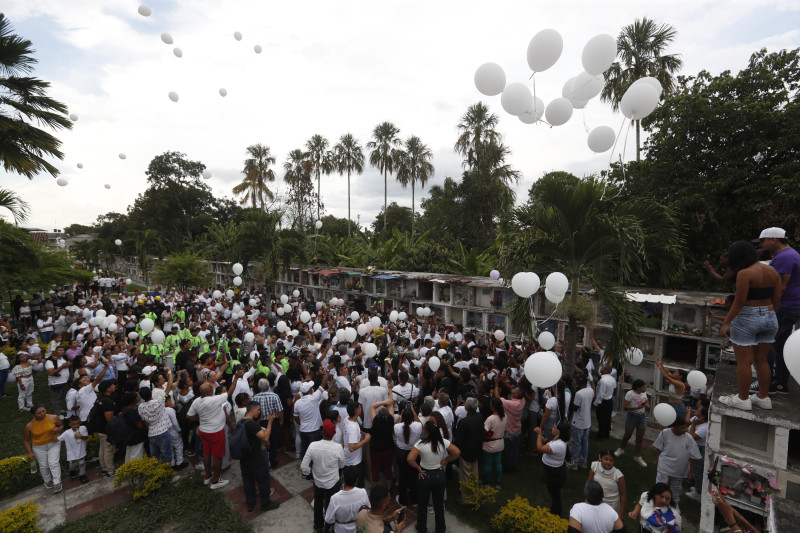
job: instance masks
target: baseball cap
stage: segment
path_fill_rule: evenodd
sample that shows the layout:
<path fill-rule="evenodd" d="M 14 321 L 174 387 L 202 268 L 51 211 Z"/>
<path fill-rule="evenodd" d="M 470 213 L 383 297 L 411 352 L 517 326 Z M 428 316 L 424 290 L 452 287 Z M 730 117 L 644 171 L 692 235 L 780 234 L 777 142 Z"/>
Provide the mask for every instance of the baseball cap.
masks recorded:
<path fill-rule="evenodd" d="M 782 239 L 786 238 L 786 233 L 784 229 L 777 227 L 771 227 L 763 230 L 760 235 L 759 239 L 773 238 Z"/>
<path fill-rule="evenodd" d="M 336 431 L 336 427 L 334 423 L 329 419 L 325 419 L 323 422 L 323 435 L 330 438 L 334 436 Z"/>
<path fill-rule="evenodd" d="M 153 367 L 147 366 L 142 369 L 141 374 L 144 376 L 149 376 L 153 371 Z"/>
<path fill-rule="evenodd" d="M 306 394 L 313 386 L 313 382 L 311 381 L 306 381 L 301 384 L 300 390 L 302 394 Z"/>

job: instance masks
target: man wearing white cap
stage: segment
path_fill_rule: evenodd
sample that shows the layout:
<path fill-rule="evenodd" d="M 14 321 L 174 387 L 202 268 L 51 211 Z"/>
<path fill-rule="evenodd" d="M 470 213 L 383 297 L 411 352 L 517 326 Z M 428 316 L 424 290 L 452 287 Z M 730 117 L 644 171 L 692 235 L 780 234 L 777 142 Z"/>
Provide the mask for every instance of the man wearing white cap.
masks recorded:
<path fill-rule="evenodd" d="M 785 230 L 777 227 L 771 227 L 762 231 L 759 237 L 761 247 L 771 253 L 773 257 L 769 264 L 780 274 L 782 294 L 779 308 L 777 312 L 778 328 L 774 343 L 775 357 L 772 382 L 770 386 L 770 392 L 788 393 L 789 372 L 784 359 L 784 344 L 793 331 L 795 325 L 800 318 L 800 255 L 796 250 L 789 246 Z M 751 391 L 758 389 L 758 382 L 751 384 Z"/>
<path fill-rule="evenodd" d="M 300 457 L 302 459 L 306 452 L 311 442 L 319 441 L 322 437 L 322 418 L 320 412 L 320 401 L 327 399 L 327 393 L 324 389 L 327 384 L 329 373 L 325 372 L 320 386 L 315 389 L 313 381 L 306 381 L 301 384 L 300 391 L 301 397 L 295 402 L 294 409 L 294 417 L 295 421 L 299 426 L 301 444 Z"/>

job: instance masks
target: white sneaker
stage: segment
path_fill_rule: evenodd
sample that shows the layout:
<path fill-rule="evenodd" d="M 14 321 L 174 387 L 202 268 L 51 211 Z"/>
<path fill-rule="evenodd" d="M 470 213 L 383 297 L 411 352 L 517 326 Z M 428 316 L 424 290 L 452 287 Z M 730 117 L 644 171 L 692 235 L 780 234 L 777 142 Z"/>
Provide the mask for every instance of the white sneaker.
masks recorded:
<path fill-rule="evenodd" d="M 749 411 L 752 410 L 752 403 L 750 398 L 743 400 L 739 398 L 738 394 L 731 394 L 733 395 L 721 396 L 719 399 L 720 402 L 725 405 L 743 410 Z"/>
<path fill-rule="evenodd" d="M 227 480 L 220 478 L 216 483 L 212 483 L 210 487 L 213 490 L 221 488 L 229 484 L 229 480 Z"/>
<path fill-rule="evenodd" d="M 199 471 L 203 471 L 205 470 L 203 462 L 199 462 L 195 465 L 195 469 Z"/>
<path fill-rule="evenodd" d="M 646 462 L 639 456 L 638 456 L 634 458 L 634 462 L 635 462 L 641 466 L 643 467 L 647 467 L 648 466 Z"/>
<path fill-rule="evenodd" d="M 701 497 L 700 493 L 696 492 L 693 490 L 685 493 L 687 494 L 684 494 L 689 498 L 696 501 L 700 501 Z"/>
<path fill-rule="evenodd" d="M 620 448 L 619 448 L 613 452 L 615 457 L 619 457 L 623 455 L 624 453 L 624 449 Z"/>
<path fill-rule="evenodd" d="M 757 394 L 751 394 L 749 399 L 752 404 L 763 409 L 770 410 L 772 409 L 772 404 L 771 399 L 768 395 L 766 398 L 762 399 L 757 396 Z"/>

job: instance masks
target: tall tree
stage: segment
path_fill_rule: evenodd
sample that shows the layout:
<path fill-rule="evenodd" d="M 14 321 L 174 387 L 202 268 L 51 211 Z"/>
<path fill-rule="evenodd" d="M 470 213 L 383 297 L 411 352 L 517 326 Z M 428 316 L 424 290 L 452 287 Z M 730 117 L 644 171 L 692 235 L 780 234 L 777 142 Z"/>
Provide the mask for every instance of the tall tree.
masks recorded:
<path fill-rule="evenodd" d="M 51 158 L 63 159 L 63 154 L 60 150 L 61 141 L 43 129 L 36 127 L 33 123 L 53 129 L 71 129 L 72 124 L 67 115 L 67 106 L 46 95 L 51 84 L 29 75 L 37 61 L 33 56 L 32 42 L 15 34 L 4 14 L 0 12 L 0 160 L 6 171 L 21 174 L 32 180 L 39 172 L 46 172 L 55 177 L 60 171 L 46 159 Z"/>
<path fill-rule="evenodd" d="M 292 209 L 295 213 L 292 221 L 292 226 L 302 231 L 307 226 L 306 213 L 309 217 L 313 215 L 309 211 L 309 202 L 313 197 L 313 184 L 311 181 L 311 165 L 304 152 L 298 148 L 290 151 L 283 165 L 284 171 L 284 180 L 289 187 L 288 197 L 288 202 Z"/>
<path fill-rule="evenodd" d="M 255 144 L 247 147 L 248 158 L 244 162 L 243 173 L 245 177 L 242 182 L 234 187 L 232 192 L 237 195 L 244 194 L 242 205 L 250 201 L 253 208 L 259 207 L 263 210 L 266 206 L 266 199 L 274 200 L 274 193 L 267 187 L 267 182 L 275 181 L 275 175 L 270 166 L 275 164 L 276 159 L 271 153 L 269 147 L 261 144 Z"/>
<path fill-rule="evenodd" d="M 394 151 L 402 144 L 399 135 L 400 130 L 393 124 L 387 121 L 376 126 L 373 131 L 372 138 L 366 145 L 367 149 L 370 150 L 369 161 L 372 166 L 377 168 L 384 176 L 385 195 L 384 202 L 384 231 L 387 227 L 387 222 L 386 215 L 388 207 L 388 174 L 393 173 L 396 166 L 394 158 Z"/>
<path fill-rule="evenodd" d="M 352 171 L 360 174 L 363 172 L 364 158 L 363 150 L 358 142 L 352 134 L 348 133 L 341 136 L 339 143 L 334 146 L 333 153 L 334 164 L 339 173 L 347 172 L 348 188 L 348 235 L 351 235 L 350 224 L 351 217 L 350 204 L 350 178 Z"/>
<path fill-rule="evenodd" d="M 29 204 L 23 200 L 17 193 L 11 190 L 0 188 L 0 208 L 6 209 L 11 213 L 16 225 L 27 220 L 30 208 Z"/>
<path fill-rule="evenodd" d="M 490 144 L 499 145 L 502 141 L 502 136 L 495 129 L 498 123 L 498 117 L 489 111 L 488 107 L 481 101 L 468 107 L 457 126 L 459 136 L 455 144 L 455 150 L 464 157 L 463 166 L 469 169 L 481 166 L 484 146 Z"/>
<path fill-rule="evenodd" d="M 415 186 L 418 182 L 423 188 L 434 172 L 434 167 L 431 161 L 433 155 L 430 149 L 416 136 L 412 136 L 405 141 L 404 150 L 394 150 L 394 158 L 397 163 L 397 179 L 405 189 L 410 183 L 412 190 L 412 239 L 414 234 L 415 200 Z"/>
<path fill-rule="evenodd" d="M 678 54 L 664 54 L 666 49 L 677 35 L 677 31 L 669 24 L 660 24 L 644 16 L 641 20 L 636 19 L 634 23 L 623 27 L 617 39 L 617 60 L 604 74 L 605 84 L 601 94 L 601 100 L 610 102 L 614 110 L 618 109 L 622 97 L 633 82 L 642 77 L 651 76 L 658 79 L 663 89 L 662 96 L 671 94 L 675 86 L 674 75 L 683 64 Z M 636 132 L 637 162 L 640 158 L 640 120 L 635 120 Z"/>
<path fill-rule="evenodd" d="M 330 174 L 332 167 L 332 159 L 330 151 L 328 150 L 329 142 L 326 138 L 318 134 L 314 134 L 306 143 L 306 159 L 308 160 L 312 174 L 316 176 L 317 186 L 317 219 L 321 219 L 321 206 L 320 202 L 321 198 L 320 187 L 321 174 Z"/>

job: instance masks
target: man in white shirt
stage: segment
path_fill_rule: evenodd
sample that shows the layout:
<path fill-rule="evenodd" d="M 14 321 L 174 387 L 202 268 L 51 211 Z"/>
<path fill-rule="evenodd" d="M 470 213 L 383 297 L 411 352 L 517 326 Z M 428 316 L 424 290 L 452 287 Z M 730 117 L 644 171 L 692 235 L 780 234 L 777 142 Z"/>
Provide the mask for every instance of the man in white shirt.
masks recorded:
<path fill-rule="evenodd" d="M 325 516 L 325 523 L 332 526 L 334 533 L 356 533 L 356 516 L 363 507 L 370 508 L 370 502 L 367 493 L 365 489 L 356 487 L 357 477 L 357 472 L 345 466 L 343 477 L 344 481 L 344 488 L 331 497 Z"/>
<path fill-rule="evenodd" d="M 321 401 L 327 399 L 327 393 L 324 389 L 329 378 L 327 371 L 324 375 L 320 386 L 314 391 L 314 381 L 306 381 L 301 384 L 300 393 L 302 396 L 295 402 L 294 409 L 294 417 L 296 422 L 299 426 L 301 445 L 301 458 L 303 458 L 310 444 L 322 438 L 322 419 L 319 406 Z"/>
<path fill-rule="evenodd" d="M 600 371 L 601 377 L 596 386 L 595 399 L 596 410 L 598 422 L 598 432 L 597 439 L 602 441 L 610 437 L 610 433 L 613 406 L 613 395 L 616 388 L 616 382 L 611 373 L 611 367 L 604 365 Z"/>
<path fill-rule="evenodd" d="M 199 421 L 198 433 L 201 439 L 203 447 L 203 462 L 205 469 L 205 484 L 212 483 L 211 488 L 221 488 L 228 484 L 228 480 L 221 479 L 220 475 L 222 460 L 225 455 L 225 433 L 226 415 L 223 407 L 228 401 L 228 394 L 213 395 L 214 390 L 210 383 L 204 383 L 199 387 L 201 397 L 194 400 L 187 413 L 187 419 Z"/>
<path fill-rule="evenodd" d="M 450 406 L 450 401 L 449 394 L 442 392 L 439 396 L 437 404 L 433 410 L 441 413 L 445 421 L 448 430 L 448 434 L 452 440 L 453 436 L 453 429 L 454 415 L 451 407 Z"/>
<path fill-rule="evenodd" d="M 62 404 L 67 383 L 69 379 L 69 373 L 70 362 L 66 359 L 63 347 L 58 346 L 52 356 L 47 358 L 45 364 L 45 369 L 48 375 L 48 383 L 51 393 L 53 413 L 60 416 L 65 414 Z"/>
<path fill-rule="evenodd" d="M 573 414 L 572 419 L 572 463 L 571 467 L 575 470 L 578 466 L 586 467 L 588 459 L 588 444 L 589 434 L 591 427 L 591 409 L 594 397 L 594 392 L 588 384 L 587 376 L 581 372 L 576 375 L 576 382 L 579 389 L 576 393 L 572 403 Z"/>
<path fill-rule="evenodd" d="M 314 493 L 314 530 L 321 530 L 324 526 L 324 512 L 332 496 L 340 490 L 341 486 L 339 471 L 345 467 L 345 459 L 343 447 L 332 440 L 336 432 L 336 426 L 331 420 L 327 419 L 323 423 L 323 439 L 310 444 L 301 464 L 301 472 L 306 476 L 313 473 Z"/>
<path fill-rule="evenodd" d="M 372 421 L 370 411 L 372 404 L 388 399 L 388 392 L 387 388 L 380 386 L 378 379 L 378 374 L 376 370 L 370 370 L 368 376 L 370 385 L 366 387 L 361 388 L 359 395 L 359 402 L 362 406 L 364 423 L 363 424 L 364 429 L 368 434 Z"/>

